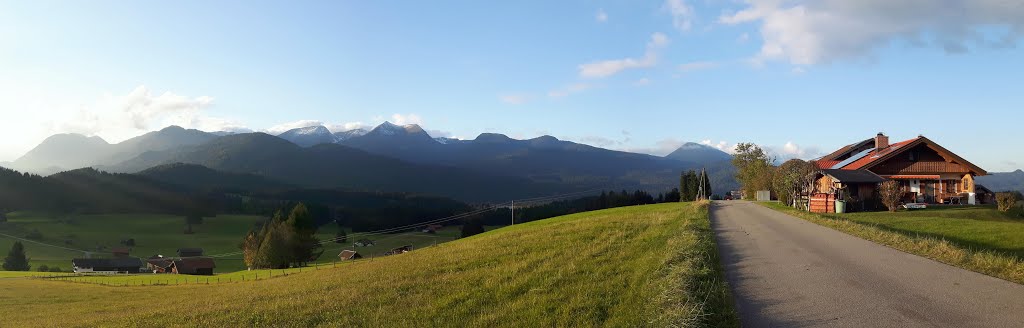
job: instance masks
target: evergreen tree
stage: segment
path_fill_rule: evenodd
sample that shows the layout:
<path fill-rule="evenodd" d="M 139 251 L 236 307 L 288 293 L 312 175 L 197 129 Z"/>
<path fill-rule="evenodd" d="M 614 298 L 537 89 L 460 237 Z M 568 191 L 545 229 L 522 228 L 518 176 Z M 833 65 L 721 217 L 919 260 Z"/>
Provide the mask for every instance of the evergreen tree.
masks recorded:
<path fill-rule="evenodd" d="M 686 191 L 689 190 L 689 186 L 690 182 L 688 179 L 687 172 L 681 172 L 680 175 L 679 191 L 680 193 L 680 201 L 684 200 L 686 195 Z"/>
<path fill-rule="evenodd" d="M 322 247 L 319 241 L 315 236 L 316 230 L 316 224 L 308 208 L 302 203 L 298 203 L 291 211 L 286 222 L 292 235 L 288 238 L 292 241 L 292 257 L 291 262 L 299 265 L 303 265 L 318 258 L 323 252 Z"/>
<path fill-rule="evenodd" d="M 340 221 L 336 221 L 337 225 L 337 229 L 335 241 L 337 243 L 347 243 L 347 234 L 345 229 L 342 225 Z"/>
<path fill-rule="evenodd" d="M 294 257 L 294 249 L 291 238 L 292 235 L 291 228 L 282 222 L 273 222 L 267 230 L 266 235 L 260 244 L 259 251 L 256 257 L 256 262 L 262 268 L 276 268 L 280 269 L 288 267 Z"/>
<path fill-rule="evenodd" d="M 24 246 L 20 241 L 16 241 L 13 245 L 7 256 L 4 260 L 2 266 L 3 270 L 10 271 L 30 271 L 29 259 L 26 256 Z"/>

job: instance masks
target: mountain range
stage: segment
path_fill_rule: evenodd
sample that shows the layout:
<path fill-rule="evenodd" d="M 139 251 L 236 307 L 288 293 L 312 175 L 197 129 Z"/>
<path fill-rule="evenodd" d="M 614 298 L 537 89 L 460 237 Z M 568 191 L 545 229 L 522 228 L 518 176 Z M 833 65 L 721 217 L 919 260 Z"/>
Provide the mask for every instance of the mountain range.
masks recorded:
<path fill-rule="evenodd" d="M 432 137 L 418 125 L 399 125 L 385 122 L 370 130 L 353 130 L 334 133 L 322 125 L 293 129 L 275 136 L 262 133 L 210 133 L 173 126 L 115 144 L 108 143 L 100 138 L 71 134 L 53 135 L 18 160 L 3 166 L 44 175 L 81 167 L 92 167 L 109 172 L 148 175 L 158 172 L 171 184 L 186 176 L 198 180 L 186 183 L 193 188 L 228 190 L 249 187 L 270 188 L 287 186 L 368 191 L 411 192 L 452 197 L 464 200 L 482 202 L 589 189 L 639 189 L 662 191 L 675 187 L 680 170 L 708 167 L 714 185 L 723 192 L 736 187 L 728 154 L 712 147 L 689 143 L 665 157 L 611 150 L 545 136 L 524 140 L 517 140 L 501 134 L 485 133 L 471 140 Z M 206 169 L 234 175 L 211 181 Z"/>

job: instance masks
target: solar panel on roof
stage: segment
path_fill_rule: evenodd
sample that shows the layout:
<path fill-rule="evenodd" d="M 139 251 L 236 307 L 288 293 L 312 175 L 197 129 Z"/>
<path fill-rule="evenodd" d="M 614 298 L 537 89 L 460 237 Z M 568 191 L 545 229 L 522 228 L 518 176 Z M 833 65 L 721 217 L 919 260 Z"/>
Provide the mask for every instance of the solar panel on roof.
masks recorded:
<path fill-rule="evenodd" d="M 870 148 L 854 155 L 847 159 L 831 167 L 831 169 L 840 169 L 866 156 L 876 149 L 874 148 Z"/>

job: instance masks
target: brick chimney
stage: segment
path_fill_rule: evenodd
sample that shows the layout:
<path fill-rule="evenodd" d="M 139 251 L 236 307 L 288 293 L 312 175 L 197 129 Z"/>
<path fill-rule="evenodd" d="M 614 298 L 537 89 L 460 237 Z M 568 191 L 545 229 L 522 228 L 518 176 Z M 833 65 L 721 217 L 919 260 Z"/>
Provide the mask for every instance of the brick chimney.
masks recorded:
<path fill-rule="evenodd" d="M 889 137 L 880 132 L 876 135 L 875 140 L 875 148 L 881 150 L 889 147 Z"/>

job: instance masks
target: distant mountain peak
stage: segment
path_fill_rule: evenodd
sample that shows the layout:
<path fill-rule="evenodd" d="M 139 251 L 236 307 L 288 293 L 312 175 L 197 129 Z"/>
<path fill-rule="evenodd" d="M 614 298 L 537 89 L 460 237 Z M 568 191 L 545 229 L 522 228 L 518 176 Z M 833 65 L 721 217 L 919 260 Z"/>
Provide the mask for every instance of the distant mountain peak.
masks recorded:
<path fill-rule="evenodd" d="M 172 126 L 168 126 L 160 130 L 161 132 L 178 131 L 182 131 L 186 130 L 186 129 L 180 126 L 174 125 L 170 125 Z"/>
<path fill-rule="evenodd" d="M 389 136 L 409 134 L 427 134 L 418 124 L 409 124 L 401 126 L 392 123 L 388 121 L 385 121 L 367 133 L 368 134 L 382 135 Z"/>
<path fill-rule="evenodd" d="M 482 133 L 474 140 L 480 142 L 510 142 L 514 140 L 504 134 L 494 133 Z"/>
<path fill-rule="evenodd" d="M 718 162 L 728 160 L 732 158 L 732 156 L 725 152 L 715 147 L 703 144 L 691 142 L 687 142 L 682 145 L 671 153 L 665 156 L 665 158 L 678 160 L 681 161 L 702 164 Z"/>
<path fill-rule="evenodd" d="M 331 134 L 331 132 L 325 127 L 321 125 L 304 127 L 292 129 L 284 132 L 279 135 L 318 135 Z"/>
<path fill-rule="evenodd" d="M 315 126 L 311 126 L 292 129 L 278 135 L 278 137 L 289 141 L 303 147 L 310 147 L 318 144 L 331 143 L 336 143 L 338 140 L 336 136 L 328 129 L 320 124 Z"/>

